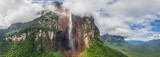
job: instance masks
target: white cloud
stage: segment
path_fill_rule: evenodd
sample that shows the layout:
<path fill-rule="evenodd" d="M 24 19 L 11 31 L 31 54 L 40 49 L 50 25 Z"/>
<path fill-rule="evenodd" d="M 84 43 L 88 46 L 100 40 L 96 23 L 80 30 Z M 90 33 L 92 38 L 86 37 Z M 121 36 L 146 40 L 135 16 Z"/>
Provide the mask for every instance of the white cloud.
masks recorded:
<path fill-rule="evenodd" d="M 134 41 L 132 40 L 141 41 L 147 42 L 148 41 L 160 39 L 160 36 L 159 38 L 160 35 L 151 35 L 152 36 L 147 36 L 135 37 L 129 37 L 124 40 L 129 41 Z"/>
<path fill-rule="evenodd" d="M 107 10 L 111 13 L 110 14 L 116 15 L 120 15 L 135 16 L 142 16 L 148 14 L 154 14 L 152 15 L 157 14 L 158 11 L 159 13 L 160 8 L 159 4 L 160 0 L 117 0 L 119 1 L 113 4 L 108 8 L 105 10 Z"/>
<path fill-rule="evenodd" d="M 0 29 L 6 28 L 12 24 L 14 23 L 21 22 L 27 22 L 32 20 L 37 17 L 38 17 L 37 12 L 38 12 L 44 8 L 40 5 L 36 4 L 32 4 L 30 0 L 1 0 L 0 5 L 0 14 L 1 18 L 0 21 Z"/>
<path fill-rule="evenodd" d="M 121 35 L 123 36 L 142 35 L 150 33 L 152 33 L 152 31 L 150 31 L 153 27 L 149 24 L 155 20 L 160 19 L 156 16 L 159 15 L 160 6 L 159 5 L 160 0 L 97 0 L 99 1 L 95 0 L 65 0 L 64 5 L 65 6 L 71 9 L 72 13 L 79 15 L 91 15 L 95 17 L 95 22 L 98 27 L 99 27 L 101 34 L 109 33 L 110 34 Z M 139 24 L 140 24 L 144 26 L 144 28 L 137 28 L 136 30 L 132 30 L 128 23 Z M 106 12 L 109 16 L 105 17 L 98 13 L 97 11 L 99 9 L 103 9 L 104 11 L 102 12 Z M 110 4 L 107 3 L 111 2 L 110 3 Z"/>
<path fill-rule="evenodd" d="M 91 15 L 94 11 L 100 9 L 98 8 L 102 8 L 105 7 L 107 2 L 109 2 L 109 0 L 97 0 L 99 1 L 95 0 L 64 0 L 64 2 L 63 6 L 64 6 L 70 9 L 72 12 L 73 13 L 76 15 L 82 15 L 80 16 L 87 15 Z"/>

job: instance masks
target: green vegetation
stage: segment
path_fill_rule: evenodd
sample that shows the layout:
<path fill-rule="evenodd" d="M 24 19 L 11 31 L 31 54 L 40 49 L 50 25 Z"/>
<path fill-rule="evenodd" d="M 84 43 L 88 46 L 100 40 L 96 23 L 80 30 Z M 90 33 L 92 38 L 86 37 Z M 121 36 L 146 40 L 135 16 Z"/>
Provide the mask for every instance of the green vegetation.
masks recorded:
<path fill-rule="evenodd" d="M 23 33 L 27 33 L 26 38 L 27 39 L 19 41 L 15 41 L 5 40 L 5 38 L 0 38 L 0 57 L 64 57 L 61 51 L 59 50 L 53 50 L 53 44 L 56 44 L 58 47 L 59 49 L 61 41 L 60 43 L 58 40 L 57 43 L 53 43 L 51 39 L 50 39 L 48 35 L 48 31 L 57 32 L 57 23 L 58 16 L 56 15 L 45 15 L 30 22 L 22 24 L 17 24 L 9 28 L 9 29 L 5 34 L 5 36 L 19 35 Z M 106 46 L 99 40 L 99 36 L 95 36 L 96 37 L 90 37 L 91 43 L 90 47 L 88 48 L 83 52 L 81 54 L 82 57 L 127 57 L 127 56 L 121 53 L 116 50 L 114 50 Z M 44 31 L 42 32 L 43 36 L 38 36 L 38 34 L 40 30 Z M 89 33 L 91 30 L 91 28 L 87 28 L 85 33 Z M 98 33 L 96 34 L 98 35 Z M 93 21 L 92 22 L 93 24 Z M 18 27 L 19 26 L 21 27 Z"/>
<path fill-rule="evenodd" d="M 24 43 L 26 42 L 13 42 L 10 49 L 8 51 L 5 55 L 2 56 L 7 57 L 62 57 L 62 53 L 60 51 L 54 52 L 46 52 L 42 50 L 44 49 L 42 49 L 38 51 L 36 51 L 35 47 L 33 43 L 28 42 Z M 28 44 L 28 45 L 27 46 L 27 44 Z"/>
<path fill-rule="evenodd" d="M 103 42 L 100 40 L 98 34 L 99 36 L 99 31 L 96 31 L 95 36 L 93 37 L 90 36 L 90 40 L 91 42 L 89 48 L 86 48 L 85 51 L 80 54 L 80 56 L 85 57 L 129 57 L 120 52 L 116 50 L 112 49 L 107 46 L 105 46 Z M 84 33 L 88 33 L 91 32 L 91 27 L 88 25 L 84 32 Z M 94 19 L 89 20 L 92 21 L 90 22 L 94 24 Z M 85 22 L 87 22 L 87 19 L 85 19 Z"/>
<path fill-rule="evenodd" d="M 18 34 L 19 30 L 13 30 L 5 34 L 5 36 L 10 36 Z"/>
<path fill-rule="evenodd" d="M 89 48 L 88 48 L 82 53 L 81 54 L 82 57 L 128 57 L 126 55 L 122 54 L 122 53 L 112 49 L 106 46 L 100 41 L 98 37 L 93 37 L 95 38 L 91 38 L 92 43 Z"/>
<path fill-rule="evenodd" d="M 61 51 L 56 51 L 58 52 L 54 52 L 44 53 L 43 52 L 42 57 L 63 57 L 63 53 L 62 55 Z"/>
<path fill-rule="evenodd" d="M 160 52 L 160 48 L 159 50 L 160 46 L 136 46 L 132 45 L 127 42 L 123 41 L 125 42 L 120 43 L 114 42 L 105 42 L 105 46 L 106 45 L 121 52 L 125 54 L 130 57 L 159 57 L 160 55 L 159 56 Z"/>
<path fill-rule="evenodd" d="M 21 31 L 26 32 L 25 30 L 28 30 L 26 31 L 31 30 L 33 31 L 30 31 L 30 35 L 27 35 L 27 36 L 26 40 L 22 41 L 16 41 L 10 42 L 10 48 L 8 48 L 8 51 L 4 54 L 3 52 L 4 55 L 2 56 L 7 57 L 49 57 L 47 56 L 52 57 L 61 57 L 62 55 L 63 54 L 59 51 L 55 52 L 50 51 L 48 52 L 45 51 L 46 48 L 51 47 L 51 42 L 48 36 L 47 35 L 45 39 L 41 38 L 37 38 L 39 39 L 36 41 L 35 40 L 37 31 L 36 27 L 37 28 L 36 26 L 30 26 L 32 27 L 25 29 Z"/>
<path fill-rule="evenodd" d="M 11 43 L 8 41 L 7 41 L 0 39 L 0 57 L 6 57 L 5 54 L 10 48 L 11 47 Z"/>
<path fill-rule="evenodd" d="M 41 17 L 34 20 L 30 22 L 22 24 L 23 23 L 18 23 L 13 25 L 10 27 L 9 28 L 5 34 L 5 37 L 3 38 L 0 38 L 0 57 L 63 57 L 63 55 L 61 51 L 54 51 L 50 49 L 48 49 L 52 47 L 52 43 L 50 39 L 49 40 L 48 31 L 51 31 L 56 32 L 57 28 L 56 27 L 56 23 L 53 23 L 52 19 L 53 20 L 56 22 L 57 22 L 58 16 L 56 15 L 43 15 L 45 16 L 41 16 Z M 25 40 L 19 41 L 13 41 L 7 40 L 3 39 L 8 36 L 19 35 L 23 33 L 27 33 L 29 32 L 29 35 L 27 34 L 27 38 Z M 39 39 L 35 40 L 37 37 L 37 32 L 38 34 L 39 30 L 41 30 L 45 32 L 46 36 L 44 37 L 38 37 L 38 38 Z M 37 22 L 39 22 L 40 20 L 41 24 Z M 54 25 L 50 27 L 49 25 Z"/>

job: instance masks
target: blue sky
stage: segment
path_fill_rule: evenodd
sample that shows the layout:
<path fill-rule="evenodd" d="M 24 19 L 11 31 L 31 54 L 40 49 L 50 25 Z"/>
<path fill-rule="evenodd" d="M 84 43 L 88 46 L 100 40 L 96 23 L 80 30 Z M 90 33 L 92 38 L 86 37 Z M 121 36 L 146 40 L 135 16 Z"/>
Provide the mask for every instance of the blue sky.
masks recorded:
<path fill-rule="evenodd" d="M 156 20 L 153 22 L 151 22 L 151 25 L 153 26 L 153 30 L 152 28 L 151 31 L 158 32 L 160 32 L 160 20 Z"/>

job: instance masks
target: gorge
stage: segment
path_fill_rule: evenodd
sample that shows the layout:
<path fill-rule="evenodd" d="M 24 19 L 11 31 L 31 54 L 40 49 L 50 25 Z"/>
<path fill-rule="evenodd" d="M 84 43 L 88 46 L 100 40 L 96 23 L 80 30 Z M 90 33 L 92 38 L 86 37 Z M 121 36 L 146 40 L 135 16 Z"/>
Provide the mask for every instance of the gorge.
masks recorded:
<path fill-rule="evenodd" d="M 4 36 L 0 38 L 2 39 L 0 42 L 2 48 L 0 48 L 0 57 L 127 57 L 127 56 L 120 52 L 116 50 L 112 49 L 107 46 L 104 45 L 102 41 L 100 41 L 100 37 L 99 30 L 95 24 L 94 22 L 94 18 L 91 16 L 83 16 L 83 17 L 72 14 L 70 10 L 65 8 L 58 2 L 54 2 L 54 6 L 57 7 L 57 12 L 53 12 L 49 10 L 44 10 L 38 13 L 38 14 L 42 15 L 41 16 L 29 22 L 25 23 L 20 23 L 12 24 L 4 33 L 3 31 Z"/>

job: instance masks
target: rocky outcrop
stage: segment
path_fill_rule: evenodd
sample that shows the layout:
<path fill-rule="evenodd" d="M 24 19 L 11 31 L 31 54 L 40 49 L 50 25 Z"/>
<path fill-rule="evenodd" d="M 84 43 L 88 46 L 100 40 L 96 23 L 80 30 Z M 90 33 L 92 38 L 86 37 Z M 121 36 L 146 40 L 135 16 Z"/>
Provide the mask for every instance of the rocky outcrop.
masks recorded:
<path fill-rule="evenodd" d="M 26 33 L 23 33 L 19 36 L 16 35 L 8 37 L 7 36 L 6 40 L 19 41 L 25 40 L 26 36 Z"/>
<path fill-rule="evenodd" d="M 106 41 L 119 42 L 124 42 L 126 40 L 124 40 L 126 37 L 116 35 L 112 35 L 107 34 L 103 35 L 102 35 L 100 39 L 105 42 Z"/>
<path fill-rule="evenodd" d="M 95 26 L 93 18 L 89 17 L 84 17 L 76 16 L 72 15 L 72 23 L 73 21 L 72 27 L 73 25 L 72 32 L 72 41 L 73 47 L 70 46 L 69 40 L 68 36 L 66 36 L 68 32 L 65 33 L 65 31 L 63 32 L 64 31 L 59 31 L 58 34 L 58 38 L 61 38 L 62 45 L 64 49 L 62 49 L 62 50 L 66 56 L 67 57 L 78 57 L 80 54 L 82 52 L 87 48 L 89 47 L 91 43 L 90 43 L 91 41 L 90 39 L 92 36 L 93 38 L 96 33 L 100 33 L 99 32 L 96 26 Z"/>
<path fill-rule="evenodd" d="M 57 41 L 61 42 L 61 46 L 62 46 L 61 50 L 63 51 L 66 56 L 67 57 L 75 57 L 79 56 L 79 54 L 85 50 L 85 49 L 89 47 L 90 43 L 90 39 L 92 36 L 93 38 L 95 34 L 99 32 L 97 28 L 94 23 L 94 21 L 92 17 L 82 17 L 73 15 L 70 17 L 70 13 L 69 10 L 65 9 L 64 8 L 62 12 L 61 10 L 61 14 L 59 14 L 58 25 L 57 37 Z M 70 22 L 69 21 L 69 17 L 70 19 L 71 17 L 72 23 L 72 28 L 73 26 L 72 30 L 71 28 L 70 28 L 69 27 Z M 69 28 L 71 31 L 71 40 L 69 39 Z"/>
<path fill-rule="evenodd" d="M 49 9 L 45 9 L 42 11 L 38 13 L 38 14 L 42 15 L 40 17 L 35 19 L 32 21 L 25 23 L 18 23 L 14 25 L 11 25 L 7 31 L 3 33 L 5 35 L 5 39 L 6 39 L 4 43 L 8 42 L 8 45 L 5 46 L 8 46 L 9 44 L 8 50 L 4 50 L 6 51 L 4 57 L 58 57 L 56 56 L 61 57 L 106 57 L 104 56 L 113 57 L 126 57 L 125 55 L 121 54 L 121 53 L 111 49 L 108 47 L 103 45 L 103 42 L 100 41 L 99 31 L 95 24 L 94 25 L 94 21 L 93 17 L 89 16 L 77 16 L 71 13 L 69 9 L 64 8 L 59 2 L 54 2 L 55 7 L 57 7 L 56 12 L 50 11 Z"/>
<path fill-rule="evenodd" d="M 18 35 L 10 36 L 6 38 L 7 40 L 9 39 L 13 41 L 17 41 L 24 40 L 28 37 L 32 35 L 36 35 L 34 39 L 34 41 L 39 42 L 41 40 L 42 43 L 38 44 L 37 51 L 43 47 L 45 47 L 44 50 L 47 51 L 53 51 L 60 50 L 64 53 L 65 57 L 78 57 L 82 51 L 83 52 L 86 48 L 89 48 L 91 40 L 90 39 L 92 36 L 93 38 L 96 33 L 100 33 L 99 32 L 97 28 L 94 23 L 94 21 L 92 17 L 84 17 L 76 16 L 72 15 L 72 26 L 73 28 L 71 30 L 72 38 L 72 45 L 73 45 L 71 48 L 71 44 L 69 38 L 69 26 L 70 22 L 69 21 L 69 16 L 67 11 L 66 13 L 66 8 L 63 13 L 58 15 L 60 17 L 57 19 L 51 18 L 56 15 L 55 14 L 51 15 L 45 15 L 31 22 L 31 23 L 34 22 L 34 25 L 33 25 L 27 29 L 26 27 L 24 33 L 26 34 L 24 35 L 23 33 L 19 35 L 21 37 L 18 37 Z M 48 38 L 50 42 L 50 45 L 47 44 Z M 44 46 L 48 45 L 47 47 Z"/>
<path fill-rule="evenodd" d="M 65 57 L 80 57 L 80 53 L 82 52 L 91 45 L 91 39 L 89 38 L 93 38 L 95 35 L 99 35 L 99 31 L 97 27 L 96 27 L 94 23 L 94 19 L 91 17 L 85 17 L 76 16 L 72 14 L 71 13 L 68 9 L 61 7 L 60 4 L 56 4 L 59 10 L 59 12 L 58 13 L 54 13 L 46 10 L 39 13 L 40 14 L 42 14 L 42 16 L 30 22 L 24 24 L 28 25 L 25 27 L 27 28 L 21 29 L 19 35 L 20 37 L 17 35 L 6 37 L 7 41 L 9 39 L 13 41 L 15 41 L 17 39 L 18 41 L 23 40 L 31 40 L 27 38 L 29 38 L 33 39 L 34 44 L 35 43 L 37 50 L 38 51 L 42 49 L 47 52 L 51 51 L 55 51 L 59 50 L 62 51 Z"/>
<path fill-rule="evenodd" d="M 93 37 L 94 37 L 94 36 L 97 32 L 99 30 L 97 30 L 93 20 L 93 18 L 89 17 L 84 17 L 75 16 L 71 17 L 73 18 L 73 28 L 72 32 L 74 41 L 75 51 L 80 52 L 84 51 L 85 48 L 89 47 L 90 43 L 90 38 Z"/>

